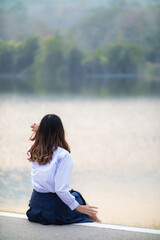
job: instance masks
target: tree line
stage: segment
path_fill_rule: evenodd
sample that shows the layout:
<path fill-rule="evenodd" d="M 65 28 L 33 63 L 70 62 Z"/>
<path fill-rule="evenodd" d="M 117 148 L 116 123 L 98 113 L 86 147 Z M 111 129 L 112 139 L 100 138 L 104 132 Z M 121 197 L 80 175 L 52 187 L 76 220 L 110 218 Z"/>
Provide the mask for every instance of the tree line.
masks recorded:
<path fill-rule="evenodd" d="M 20 42 L 7 41 L 0 39 L 0 92 L 16 92 L 20 91 L 24 92 L 41 93 L 57 93 L 61 92 L 86 93 L 113 94 L 111 93 L 130 94 L 160 93 L 160 83 L 159 79 L 160 71 L 160 63 L 155 58 L 154 49 L 149 49 L 144 46 L 126 41 L 124 42 L 118 41 L 108 44 L 104 47 L 89 52 L 84 50 L 79 49 L 73 41 L 69 41 L 57 33 L 53 36 L 49 36 L 41 40 L 36 36 L 30 37 Z"/>
<path fill-rule="evenodd" d="M 0 8 L 0 92 L 18 92 L 18 91 L 38 93 L 68 92 L 77 93 L 120 94 L 133 94 L 160 93 L 160 32 L 159 28 L 160 16 L 160 0 L 140 6 L 138 1 L 131 1 L 123 0 L 111 1 L 111 7 L 100 7 L 94 8 L 94 12 L 90 12 L 91 8 L 85 10 L 88 12 L 85 18 L 82 13 L 79 20 L 72 18 L 75 22 L 72 27 L 63 20 L 68 19 L 68 15 L 61 14 L 62 23 L 63 27 L 70 26 L 67 33 L 58 25 L 51 25 L 59 20 L 52 14 L 55 10 L 54 6 L 47 7 L 44 1 L 41 9 L 47 18 L 42 22 L 41 14 L 35 16 L 35 12 L 32 12 L 32 6 L 26 1 L 10 1 L 11 4 L 4 0 Z M 59 26 L 60 34 L 56 31 L 55 26 Z M 39 7 L 39 3 L 35 3 L 35 8 Z M 34 21 L 35 17 L 41 22 Z M 61 12 L 61 5 L 57 8 Z M 32 23 L 32 28 L 28 27 Z"/>

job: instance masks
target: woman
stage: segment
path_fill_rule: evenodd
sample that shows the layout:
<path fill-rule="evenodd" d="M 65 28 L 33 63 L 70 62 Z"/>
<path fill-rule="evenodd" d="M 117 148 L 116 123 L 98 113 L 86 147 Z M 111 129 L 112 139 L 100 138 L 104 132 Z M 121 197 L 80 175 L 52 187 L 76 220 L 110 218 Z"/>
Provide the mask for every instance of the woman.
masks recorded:
<path fill-rule="evenodd" d="M 32 164 L 32 184 L 33 190 L 31 198 L 29 203 L 29 207 L 30 207 L 26 213 L 29 221 L 36 222 L 46 225 L 47 224 L 58 224 L 58 225 L 71 223 L 100 221 L 96 215 L 97 213 L 97 207 L 89 206 L 85 201 L 82 196 L 79 192 L 73 190 L 69 190 L 69 180 L 73 165 L 73 161 L 70 152 L 70 148 L 68 144 L 65 139 L 65 134 L 64 130 L 63 125 L 60 118 L 56 115 L 52 114 L 48 114 L 41 120 L 40 125 L 34 124 L 31 127 L 34 132 L 34 136 L 30 138 L 34 142 L 28 152 L 29 160 Z"/>

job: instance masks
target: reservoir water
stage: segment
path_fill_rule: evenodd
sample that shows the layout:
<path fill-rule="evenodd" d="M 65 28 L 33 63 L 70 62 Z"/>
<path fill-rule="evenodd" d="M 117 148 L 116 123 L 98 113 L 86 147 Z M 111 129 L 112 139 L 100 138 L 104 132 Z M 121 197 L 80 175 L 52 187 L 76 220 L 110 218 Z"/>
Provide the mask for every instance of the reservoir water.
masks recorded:
<path fill-rule="evenodd" d="M 44 115 L 50 113 L 54 113 L 60 116 L 63 122 L 66 132 L 66 138 L 71 148 L 71 153 L 74 160 L 74 167 L 70 181 L 70 187 L 81 192 L 88 203 L 99 207 L 99 217 L 104 223 L 108 223 L 147 227 L 156 228 L 160 228 L 160 98 L 139 97 L 103 98 L 65 97 L 47 97 L 4 95 L 0 95 L 0 102 L 0 179 L 1 183 L 0 194 L 0 209 L 3 210 L 25 213 L 28 208 L 28 203 L 32 190 L 30 173 L 31 169 L 31 164 L 27 160 L 26 152 L 32 142 L 28 140 L 31 134 L 30 125 L 35 122 L 39 122 Z"/>

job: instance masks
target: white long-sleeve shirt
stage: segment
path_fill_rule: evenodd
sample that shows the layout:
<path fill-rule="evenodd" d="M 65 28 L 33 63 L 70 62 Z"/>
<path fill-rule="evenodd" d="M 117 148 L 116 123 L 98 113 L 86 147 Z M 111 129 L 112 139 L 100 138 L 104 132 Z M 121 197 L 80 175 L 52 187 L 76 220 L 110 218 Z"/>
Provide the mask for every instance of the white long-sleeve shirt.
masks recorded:
<path fill-rule="evenodd" d="M 53 192 L 51 193 L 56 193 L 63 202 L 72 210 L 74 210 L 79 204 L 75 199 L 75 198 L 69 191 L 69 180 L 73 166 L 73 161 L 70 153 L 64 149 L 60 147 L 59 146 L 57 150 L 53 152 L 53 154 L 52 158 L 50 162 L 44 165 L 40 165 L 36 162 L 32 162 L 32 169 L 31 173 L 32 177 L 32 187 L 37 191 L 42 193 Z"/>

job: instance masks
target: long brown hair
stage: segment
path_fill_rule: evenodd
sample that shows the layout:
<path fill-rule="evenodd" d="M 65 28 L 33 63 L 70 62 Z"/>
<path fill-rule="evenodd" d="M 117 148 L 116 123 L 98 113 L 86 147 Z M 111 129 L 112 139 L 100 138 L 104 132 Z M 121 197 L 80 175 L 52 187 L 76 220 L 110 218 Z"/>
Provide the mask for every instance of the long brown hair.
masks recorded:
<path fill-rule="evenodd" d="M 45 116 L 44 116 L 39 125 L 38 129 L 34 135 L 35 136 L 31 136 L 30 141 L 35 141 L 34 143 L 28 151 L 28 155 L 31 156 L 27 159 L 31 162 L 37 162 L 41 165 L 44 165 L 50 161 L 52 157 L 53 153 L 58 147 L 59 146 L 65 149 L 69 152 L 70 152 L 70 148 L 68 144 L 65 139 L 65 133 L 63 125 L 61 120 L 57 115 L 53 114 L 49 114 Z"/>

